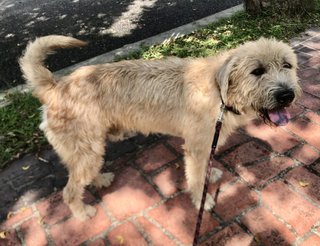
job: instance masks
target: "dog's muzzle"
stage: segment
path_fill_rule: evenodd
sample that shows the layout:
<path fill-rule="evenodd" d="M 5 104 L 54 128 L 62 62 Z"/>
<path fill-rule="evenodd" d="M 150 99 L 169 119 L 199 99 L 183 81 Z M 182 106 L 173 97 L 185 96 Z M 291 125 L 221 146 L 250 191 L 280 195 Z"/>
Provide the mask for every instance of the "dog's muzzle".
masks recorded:
<path fill-rule="evenodd" d="M 276 106 L 275 108 L 266 110 L 265 114 L 269 121 L 273 122 L 276 125 L 281 126 L 286 125 L 289 121 L 291 117 L 287 109 L 286 109 L 293 101 L 295 97 L 295 95 L 294 91 L 290 88 L 281 88 L 274 92 L 274 97 L 276 102 Z"/>
<path fill-rule="evenodd" d="M 288 112 L 287 108 L 293 101 L 295 97 L 295 94 L 292 88 L 280 88 L 274 92 L 273 96 L 275 100 L 275 104 L 274 108 L 268 109 L 266 108 L 260 111 L 261 115 L 264 119 L 267 122 L 271 122 L 275 124 L 276 125 L 281 126 L 286 125 L 289 121 L 291 117 L 289 112 Z"/>

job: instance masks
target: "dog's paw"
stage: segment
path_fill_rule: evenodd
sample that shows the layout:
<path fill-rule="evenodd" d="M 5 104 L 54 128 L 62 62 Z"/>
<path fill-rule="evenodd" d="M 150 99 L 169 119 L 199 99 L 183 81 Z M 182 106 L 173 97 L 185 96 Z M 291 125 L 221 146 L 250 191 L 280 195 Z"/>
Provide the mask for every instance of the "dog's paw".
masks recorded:
<path fill-rule="evenodd" d="M 214 168 L 212 168 L 211 176 L 210 177 L 209 182 L 211 183 L 215 183 L 220 180 L 223 174 L 223 173 L 220 169 Z"/>
<path fill-rule="evenodd" d="M 100 174 L 96 177 L 92 183 L 95 187 L 99 188 L 103 187 L 107 187 L 111 185 L 111 184 L 114 179 L 114 174 L 110 172 L 106 173 L 104 173 Z"/>
<path fill-rule="evenodd" d="M 210 194 L 207 194 L 205 204 L 204 209 L 208 211 L 209 210 L 210 210 L 215 206 L 215 202 L 213 198 Z M 201 202 L 201 198 L 199 199 L 193 200 L 193 202 L 196 208 L 199 209 L 200 209 Z"/>
<path fill-rule="evenodd" d="M 80 221 L 84 221 L 89 219 L 95 216 L 96 212 L 96 208 L 95 207 L 90 205 L 84 204 L 82 208 L 78 210 L 73 212 L 74 217 L 80 220 Z"/>

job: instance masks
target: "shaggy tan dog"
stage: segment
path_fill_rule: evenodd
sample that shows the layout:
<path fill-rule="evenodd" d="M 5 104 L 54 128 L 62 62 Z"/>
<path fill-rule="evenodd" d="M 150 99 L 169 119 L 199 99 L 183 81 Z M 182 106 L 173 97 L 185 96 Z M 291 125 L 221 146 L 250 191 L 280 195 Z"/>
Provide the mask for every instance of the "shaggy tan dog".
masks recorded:
<path fill-rule="evenodd" d="M 75 216 L 83 220 L 95 215 L 95 207 L 83 204 L 82 197 L 85 186 L 92 184 L 97 187 L 109 186 L 113 179 L 113 173 L 100 174 L 107 139 L 114 140 L 121 139 L 124 133 L 132 132 L 168 134 L 181 137 L 185 140 L 184 151 L 185 149 L 186 178 L 193 203 L 199 207 L 208 158 L 210 153 L 216 119 L 222 100 L 228 106 L 219 142 L 221 146 L 232 131 L 258 115 L 268 122 L 282 125 L 288 122 L 289 116 L 286 109 L 300 92 L 296 75 L 297 59 L 291 48 L 282 42 L 262 38 L 255 42 L 249 42 L 235 49 L 213 57 L 193 59 L 170 58 L 150 61 L 136 60 L 82 67 L 71 74 L 57 81 L 49 70 L 43 64 L 47 55 L 57 48 L 65 48 L 85 45 L 85 42 L 69 37 L 53 35 L 39 38 L 29 44 L 20 62 L 23 73 L 35 95 L 43 104 L 43 122 L 40 126 L 69 171 L 69 180 L 63 192 L 64 200 L 69 206 Z M 220 178 L 222 171 L 215 169 L 211 178 L 211 183 Z M 213 198 L 208 195 L 205 207 L 210 210 L 214 205 Z"/>

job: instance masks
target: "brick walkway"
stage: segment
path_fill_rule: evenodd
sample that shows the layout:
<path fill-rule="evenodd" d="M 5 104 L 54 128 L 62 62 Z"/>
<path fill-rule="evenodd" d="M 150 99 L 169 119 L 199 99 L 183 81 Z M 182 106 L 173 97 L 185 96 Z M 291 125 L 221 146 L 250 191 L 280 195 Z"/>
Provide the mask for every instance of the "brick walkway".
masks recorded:
<path fill-rule="evenodd" d="M 114 171 L 117 177 L 111 187 L 99 191 L 89 187 L 85 197 L 86 201 L 95 205 L 98 211 L 96 216 L 89 221 L 79 222 L 72 217 L 67 207 L 62 203 L 61 190 L 66 181 L 66 173 L 57 162 L 57 156 L 51 151 L 45 151 L 37 157 L 29 155 L 14 163 L 2 173 L 0 188 L 3 217 L 0 232 L 0 245 L 140 245 L 188 245 L 192 242 L 197 211 L 184 191 L 186 187 L 180 139 L 168 137 L 153 136 L 146 139 L 140 137 L 120 144 L 112 150 L 104 169 Z M 201 245 L 312 245 L 320 245 L 320 87 L 320 29 L 311 29 L 291 42 L 299 56 L 300 68 L 299 74 L 304 92 L 303 96 L 291 110 L 294 119 L 285 127 L 271 128 L 256 121 L 234 134 L 216 157 L 215 166 L 224 171 L 220 189 L 217 195 L 217 205 L 211 213 L 205 213 L 201 233 Z M 216 192 L 216 187 L 212 186 L 210 192 Z"/>

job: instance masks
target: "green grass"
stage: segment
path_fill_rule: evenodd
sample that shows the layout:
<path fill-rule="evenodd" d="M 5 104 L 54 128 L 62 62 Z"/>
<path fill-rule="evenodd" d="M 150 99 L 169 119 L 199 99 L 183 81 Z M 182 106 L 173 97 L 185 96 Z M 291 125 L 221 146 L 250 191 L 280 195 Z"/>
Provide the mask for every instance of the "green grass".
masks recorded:
<path fill-rule="evenodd" d="M 220 50 L 233 48 L 247 41 L 256 39 L 260 37 L 274 37 L 286 41 L 303 31 L 310 26 L 320 26 L 320 8 L 315 13 L 303 16 L 298 16 L 288 17 L 270 13 L 266 11 L 257 16 L 251 16 L 244 12 L 240 12 L 227 19 L 223 19 L 206 27 L 192 33 L 191 34 L 163 44 L 146 47 L 142 47 L 141 50 L 134 52 L 125 57 L 118 57 L 117 60 L 126 59 L 136 59 L 140 58 L 147 59 L 151 59 L 160 58 L 168 56 L 189 57 L 202 57 L 214 54 Z"/>
<path fill-rule="evenodd" d="M 142 47 L 139 51 L 133 52 L 124 57 L 117 57 L 116 60 L 129 59 L 156 59 L 168 56 L 189 57 L 201 57 L 214 54 L 219 51 L 232 48 L 246 41 L 257 39 L 262 36 L 267 37 L 274 37 L 286 41 L 294 37 L 306 29 L 311 26 L 320 26 L 320 8 L 314 13 L 302 16 L 295 16 L 291 17 L 276 14 L 266 11 L 256 16 L 251 16 L 244 12 L 240 12 L 229 18 L 221 20 L 186 36 L 161 44 L 148 47 Z M 47 143 L 44 138 L 42 132 L 37 128 L 40 122 L 39 109 L 40 103 L 29 94 L 18 93 L 9 96 L 12 102 L 9 106 L 0 109 L 0 169 L 4 167 L 8 161 L 22 153 L 36 150 Z M 318 2 L 319 6 L 320 0 Z"/>
<path fill-rule="evenodd" d="M 22 153 L 37 150 L 46 143 L 46 141 L 42 133 L 38 127 L 40 120 L 40 109 L 39 111 L 40 103 L 29 93 L 13 93 L 15 94 L 6 95 L 11 102 L 11 104 L 0 109 L 0 169 L 3 168 L 10 159 L 19 157 Z"/>

